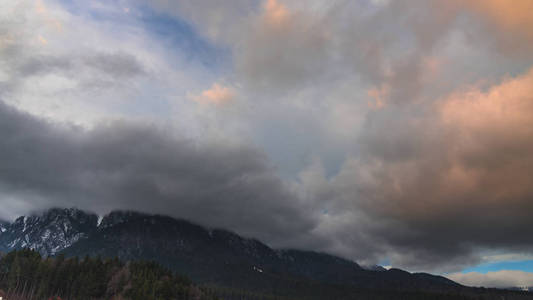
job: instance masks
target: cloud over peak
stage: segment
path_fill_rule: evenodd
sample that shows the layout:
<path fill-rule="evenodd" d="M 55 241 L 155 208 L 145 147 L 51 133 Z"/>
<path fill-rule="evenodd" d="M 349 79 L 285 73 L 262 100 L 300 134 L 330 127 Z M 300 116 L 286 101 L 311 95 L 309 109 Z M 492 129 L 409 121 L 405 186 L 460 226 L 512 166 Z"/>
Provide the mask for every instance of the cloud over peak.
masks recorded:
<path fill-rule="evenodd" d="M 23 213 L 28 210 L 38 210 L 53 206 L 77 207 L 103 213 L 116 209 L 130 209 L 171 215 L 192 220 L 207 225 L 233 229 L 246 235 L 262 238 L 273 243 L 284 244 L 288 237 L 299 235 L 312 225 L 312 219 L 302 212 L 287 186 L 275 176 L 262 154 L 253 148 L 208 142 L 204 144 L 177 137 L 161 129 L 136 123 L 115 122 L 99 126 L 89 131 L 82 129 L 48 123 L 0 103 L 0 127 L 2 134 L 0 155 L 4 161 L 0 178 L 0 191 L 4 197 L 15 199 L 14 208 L 10 212 L 4 211 L 2 218 L 14 217 L 13 213 Z"/>

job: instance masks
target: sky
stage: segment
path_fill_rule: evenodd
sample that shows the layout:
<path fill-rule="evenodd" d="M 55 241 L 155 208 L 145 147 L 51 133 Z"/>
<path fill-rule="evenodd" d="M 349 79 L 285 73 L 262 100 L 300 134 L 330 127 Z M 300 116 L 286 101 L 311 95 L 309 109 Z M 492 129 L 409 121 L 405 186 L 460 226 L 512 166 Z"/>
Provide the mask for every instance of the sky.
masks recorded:
<path fill-rule="evenodd" d="M 464 284 L 486 286 L 533 285 L 533 171 L 533 0 L 400 0 L 235 0 L 229 1 L 183 0 L 18 0 L 0 2 L 0 219 L 8 220 L 52 207 L 76 207 L 102 214 L 119 208 L 181 217 L 206 226 L 227 228 L 245 236 L 258 238 L 273 247 L 307 249 L 339 255 L 365 265 L 380 264 L 409 270 L 443 274 Z"/>

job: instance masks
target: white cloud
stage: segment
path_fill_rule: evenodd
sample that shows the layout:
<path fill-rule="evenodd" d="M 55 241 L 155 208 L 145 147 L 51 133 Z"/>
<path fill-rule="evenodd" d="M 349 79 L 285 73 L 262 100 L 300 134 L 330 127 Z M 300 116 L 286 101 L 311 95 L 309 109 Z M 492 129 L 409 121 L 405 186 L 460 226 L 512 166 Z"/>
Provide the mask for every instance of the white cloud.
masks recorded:
<path fill-rule="evenodd" d="M 508 270 L 500 270 L 502 271 L 487 272 L 486 274 L 477 272 L 461 273 L 455 273 L 447 275 L 448 278 L 462 284 L 467 286 L 480 287 L 508 288 L 513 287 L 529 287 L 533 286 L 533 273 L 520 271 Z"/>
<path fill-rule="evenodd" d="M 72 4 L 78 11 L 74 13 L 55 0 L 27 1 L 3 2 L 2 12 L 8 11 L 12 13 L 0 15 L 0 62 L 2 78 L 0 96 L 5 102 L 35 114 L 57 121 L 65 121 L 91 127 L 103 119 L 129 118 L 150 120 L 161 119 L 168 121 L 175 113 L 184 114 L 188 112 L 182 104 L 188 102 L 185 96 L 187 91 L 205 85 L 199 78 L 211 81 L 210 75 L 204 67 L 188 60 L 188 54 L 173 50 L 146 29 L 137 14 L 130 13 L 126 14 L 122 8 L 96 1 L 88 3 L 80 2 Z M 92 14 L 100 15 L 105 21 L 94 18 Z M 180 121 L 186 118 L 175 118 Z"/>

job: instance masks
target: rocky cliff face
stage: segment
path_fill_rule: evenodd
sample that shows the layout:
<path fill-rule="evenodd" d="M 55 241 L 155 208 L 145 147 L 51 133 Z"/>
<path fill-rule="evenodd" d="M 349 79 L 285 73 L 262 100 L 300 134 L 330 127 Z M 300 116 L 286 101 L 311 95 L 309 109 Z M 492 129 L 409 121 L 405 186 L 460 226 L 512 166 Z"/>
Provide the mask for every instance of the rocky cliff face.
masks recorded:
<path fill-rule="evenodd" d="M 0 219 L 0 235 L 6 231 L 7 231 L 7 229 L 10 224 L 9 222 L 1 221 Z"/>
<path fill-rule="evenodd" d="M 18 249 L 29 248 L 37 251 L 43 256 L 52 256 L 69 247 L 80 240 L 86 238 L 94 232 L 97 228 L 97 216 L 77 209 L 61 209 L 53 208 L 39 215 L 25 216 L 19 217 L 12 223 L 6 223 L 0 224 L 0 250 L 5 252 Z"/>

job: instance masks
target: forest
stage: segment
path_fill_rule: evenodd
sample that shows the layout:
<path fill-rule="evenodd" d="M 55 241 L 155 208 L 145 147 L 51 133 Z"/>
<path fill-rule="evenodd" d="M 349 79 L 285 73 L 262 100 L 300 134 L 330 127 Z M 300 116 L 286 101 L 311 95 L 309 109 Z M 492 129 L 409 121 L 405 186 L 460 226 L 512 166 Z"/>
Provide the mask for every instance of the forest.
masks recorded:
<path fill-rule="evenodd" d="M 75 257 L 67 259 L 62 255 L 52 258 L 43 258 L 35 251 L 25 249 L 11 252 L 0 258 L 0 296 L 4 293 L 4 298 L 9 300 L 28 299 L 123 299 L 142 300 L 184 299 L 213 300 L 218 298 L 209 296 L 186 277 L 174 274 L 167 269 L 153 262 L 131 262 L 125 263 L 115 259 L 89 258 L 79 259 Z"/>
<path fill-rule="evenodd" d="M 502 293 L 492 290 L 473 294 L 452 293 L 429 293 L 421 291 L 375 290 L 358 289 L 339 285 L 330 285 L 309 281 L 299 281 L 280 289 L 275 294 L 207 284 L 199 285 L 194 283 L 187 277 L 173 272 L 157 263 L 148 261 L 137 261 L 123 262 L 116 258 L 86 257 L 81 259 L 76 257 L 66 258 L 62 255 L 44 258 L 37 252 L 26 248 L 0 255 L 0 297 L 5 300 L 67 300 L 71 299 L 88 300 L 110 299 L 115 300 L 272 300 L 322 299 L 327 300 L 356 299 L 444 299 L 502 299 L 530 299 L 528 294 L 520 293 Z"/>

